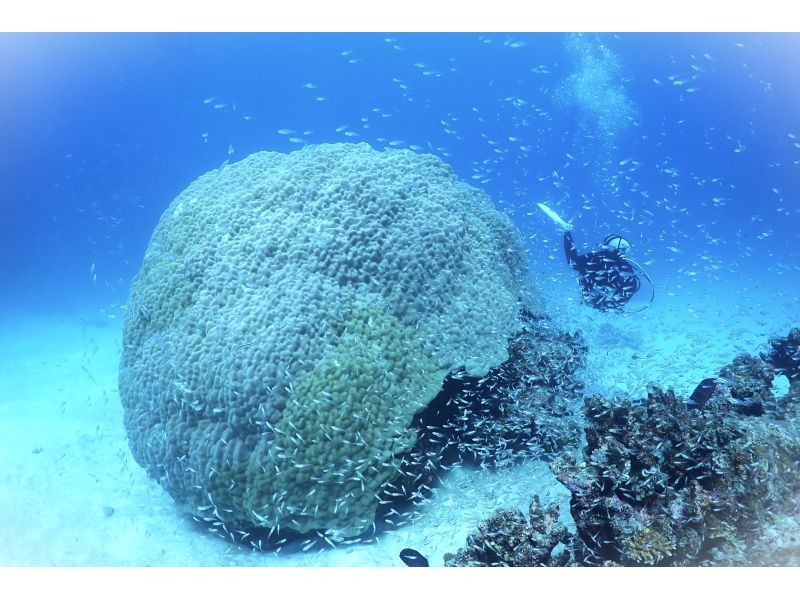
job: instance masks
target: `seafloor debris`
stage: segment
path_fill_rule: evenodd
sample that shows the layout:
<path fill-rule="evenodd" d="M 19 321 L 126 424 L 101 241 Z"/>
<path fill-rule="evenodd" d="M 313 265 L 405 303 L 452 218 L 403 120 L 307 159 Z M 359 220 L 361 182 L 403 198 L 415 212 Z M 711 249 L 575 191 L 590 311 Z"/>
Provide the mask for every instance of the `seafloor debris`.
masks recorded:
<path fill-rule="evenodd" d="M 538 496 L 534 496 L 529 508 L 529 520 L 519 509 L 499 510 L 491 517 L 479 523 L 477 531 L 468 537 L 467 546 L 458 550 L 456 554 L 446 554 L 444 558 L 444 566 L 562 566 L 567 564 L 571 557 L 570 552 L 566 550 L 566 544 L 571 540 L 571 535 L 565 526 L 559 520 L 559 510 L 555 504 L 542 509 Z M 555 550 L 562 544 L 561 550 Z"/>
<path fill-rule="evenodd" d="M 580 464 L 572 453 L 566 453 L 550 464 L 555 476 L 571 492 L 570 511 L 577 528 L 577 537 L 560 539 L 569 546 L 568 556 L 546 564 L 601 565 L 800 565 L 800 537 L 795 523 L 800 506 L 800 397 L 795 383 L 785 397 L 776 397 L 770 390 L 775 371 L 792 373 L 796 367 L 798 334 L 795 329 L 788 337 L 771 341 L 772 351 L 761 359 L 742 354 L 720 371 L 719 377 L 702 381 L 691 402 L 651 384 L 646 402 L 590 395 L 584 401 L 586 447 Z M 520 534 L 516 528 L 498 525 L 490 520 L 479 525 L 479 537 L 488 527 L 510 535 L 512 545 Z M 448 560 L 457 565 L 492 564 L 485 559 L 474 557 Z M 471 536 L 466 551 L 474 550 L 475 539 Z M 493 537 L 494 545 L 503 546 L 503 540 Z"/>

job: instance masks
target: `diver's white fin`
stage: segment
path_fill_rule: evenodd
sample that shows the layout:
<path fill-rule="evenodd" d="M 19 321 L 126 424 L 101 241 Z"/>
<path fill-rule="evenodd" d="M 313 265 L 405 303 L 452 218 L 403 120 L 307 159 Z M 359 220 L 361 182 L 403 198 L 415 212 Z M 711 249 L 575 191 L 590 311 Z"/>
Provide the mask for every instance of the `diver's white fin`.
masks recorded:
<path fill-rule="evenodd" d="M 572 221 L 567 222 L 554 211 L 550 207 L 543 203 L 537 203 L 538 207 L 552 220 L 557 224 L 560 229 L 564 231 L 568 231 L 572 229 Z"/>

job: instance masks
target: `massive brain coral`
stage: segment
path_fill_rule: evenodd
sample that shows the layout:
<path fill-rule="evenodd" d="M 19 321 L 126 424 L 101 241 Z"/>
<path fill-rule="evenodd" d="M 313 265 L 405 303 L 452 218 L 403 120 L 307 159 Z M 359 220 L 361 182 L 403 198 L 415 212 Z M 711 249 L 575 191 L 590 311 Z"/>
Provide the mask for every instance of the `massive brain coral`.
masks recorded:
<path fill-rule="evenodd" d="M 526 269 L 522 241 L 507 217 L 495 210 L 486 194 L 459 181 L 450 168 L 436 157 L 403 150 L 376 151 L 365 144 L 312 145 L 289 155 L 264 151 L 199 177 L 173 201 L 161 218 L 131 289 L 125 321 L 119 387 L 133 457 L 191 514 L 224 525 L 306 531 L 323 529 L 342 538 L 360 534 L 372 525 L 380 494 L 400 473 L 402 457 L 417 441 L 411 419 L 437 395 L 447 374 L 460 368 L 472 375 L 482 375 L 508 358 L 507 340 L 520 329 L 520 298 L 525 292 Z"/>

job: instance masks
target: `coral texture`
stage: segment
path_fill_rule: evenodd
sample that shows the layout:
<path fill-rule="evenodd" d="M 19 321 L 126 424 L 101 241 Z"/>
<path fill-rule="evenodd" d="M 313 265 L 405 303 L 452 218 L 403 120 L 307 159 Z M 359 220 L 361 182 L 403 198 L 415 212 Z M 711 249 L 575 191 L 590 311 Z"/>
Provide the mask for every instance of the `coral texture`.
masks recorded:
<path fill-rule="evenodd" d="M 173 201 L 159 222 L 132 286 L 125 321 L 119 386 L 130 444 L 136 460 L 189 512 L 231 534 L 251 527 L 303 531 L 324 529 L 333 537 L 356 536 L 371 527 L 382 489 L 401 473 L 402 457 L 417 441 L 411 419 L 437 395 L 447 374 L 459 370 L 480 377 L 508 358 L 508 340 L 521 330 L 520 309 L 526 286 L 523 243 L 509 219 L 495 210 L 486 194 L 459 181 L 450 168 L 436 157 L 403 150 L 378 152 L 363 143 L 311 146 L 290 154 L 262 152 L 201 176 Z"/>
<path fill-rule="evenodd" d="M 543 514 L 534 496 L 530 526 L 518 510 L 499 511 L 468 537 L 467 546 L 445 557 L 446 566 L 523 565 L 612 566 L 705 565 L 800 565 L 800 470 L 800 395 L 793 385 L 784 397 L 772 393 L 772 381 L 776 372 L 795 380 L 800 362 L 800 329 L 793 329 L 787 337 L 771 339 L 771 350 L 760 358 L 740 354 L 715 377 L 703 380 L 688 401 L 650 384 L 646 401 L 633 401 L 597 395 L 586 397 L 583 405 L 585 444 L 582 463 L 569 451 L 550 463 L 554 475 L 571 492 L 570 512 L 576 525 L 577 535 L 555 526 L 557 510 L 553 505 Z M 566 549 L 558 554 L 553 549 L 561 542 Z M 540 536 L 531 535 L 530 528 L 539 529 Z"/>
<path fill-rule="evenodd" d="M 508 345 L 509 359 L 491 370 L 483 377 L 470 376 L 461 370 L 448 377 L 440 394 L 421 414 L 421 438 L 425 437 L 427 428 L 434 429 L 440 442 L 458 447 L 459 456 L 474 463 L 496 466 L 504 466 L 532 456 L 557 454 L 568 448 L 577 446 L 581 436 L 579 404 L 584 389 L 580 374 L 584 367 L 587 348 L 580 333 L 569 334 L 557 328 L 548 316 L 523 308 L 521 316 L 524 328 L 511 338 Z"/>
<path fill-rule="evenodd" d="M 769 340 L 770 349 L 766 354 L 762 353 L 761 358 L 775 369 L 776 373 L 787 377 L 790 385 L 790 392 L 796 395 L 800 395 L 800 328 L 793 328 L 786 337 L 776 337 Z"/>
<path fill-rule="evenodd" d="M 571 556 L 567 551 L 555 552 L 556 547 L 569 541 L 571 536 L 567 529 L 559 520 L 559 511 L 557 505 L 551 505 L 544 509 L 540 505 L 539 496 L 534 496 L 529 508 L 529 520 L 518 509 L 499 510 L 490 518 L 479 523 L 477 531 L 469 536 L 466 547 L 458 550 L 456 554 L 447 554 L 444 558 L 444 566 L 558 566 L 566 564 Z"/>
<path fill-rule="evenodd" d="M 800 457 L 797 404 L 784 402 L 777 407 L 769 389 L 772 378 L 770 365 L 744 354 L 722 370 L 712 392 L 699 408 L 651 384 L 646 403 L 592 396 L 585 399 L 586 441 L 583 464 L 567 453 L 551 464 L 556 477 L 571 491 L 571 512 L 584 545 L 583 562 L 589 564 L 657 565 L 740 565 L 769 564 L 770 552 L 761 537 L 778 522 L 780 513 L 794 512 L 800 490 L 800 475 L 795 467 Z M 752 410 L 754 404 L 766 404 L 767 410 Z"/>

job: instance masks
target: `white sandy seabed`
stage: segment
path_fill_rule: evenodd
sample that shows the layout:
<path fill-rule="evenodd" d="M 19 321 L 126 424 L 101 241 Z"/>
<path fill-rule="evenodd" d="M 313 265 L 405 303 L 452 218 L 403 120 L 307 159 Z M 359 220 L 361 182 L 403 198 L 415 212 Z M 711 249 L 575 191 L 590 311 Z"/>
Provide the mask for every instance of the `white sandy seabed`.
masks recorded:
<path fill-rule="evenodd" d="M 463 547 L 469 532 L 497 508 L 516 506 L 526 512 L 532 494 L 539 494 L 542 503 L 559 502 L 563 520 L 571 526 L 567 505 L 568 493 L 554 478 L 545 463 L 529 463 L 497 472 L 457 469 L 447 474 L 419 519 L 400 529 L 384 533 L 374 542 L 274 555 L 231 544 L 199 530 L 133 459 L 127 445 L 117 387 L 117 369 L 121 343 L 120 318 L 88 325 L 73 315 L 7 315 L 0 325 L 0 565 L 155 565 L 402 566 L 397 553 L 406 546 L 421 550 L 434 566 L 442 564 L 443 554 Z M 711 376 L 740 352 L 763 350 L 770 334 L 785 334 L 800 323 L 797 298 L 727 294 L 715 287 L 715 293 L 684 298 L 663 296 L 651 309 L 631 316 L 600 314 L 566 299 L 554 308 L 567 330 L 583 329 L 590 352 L 586 376 L 587 390 L 643 396 L 647 382 L 653 380 L 687 395 L 702 378 Z"/>

